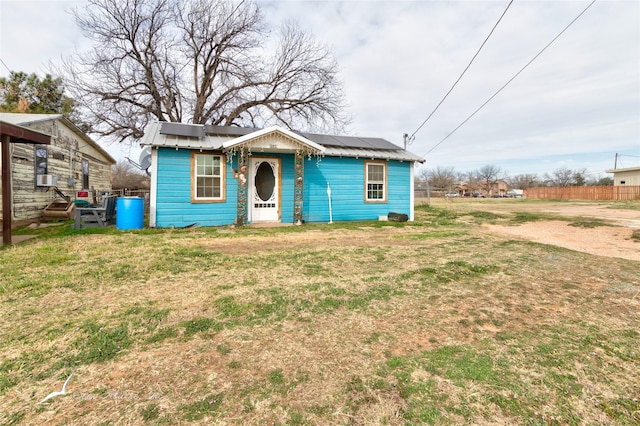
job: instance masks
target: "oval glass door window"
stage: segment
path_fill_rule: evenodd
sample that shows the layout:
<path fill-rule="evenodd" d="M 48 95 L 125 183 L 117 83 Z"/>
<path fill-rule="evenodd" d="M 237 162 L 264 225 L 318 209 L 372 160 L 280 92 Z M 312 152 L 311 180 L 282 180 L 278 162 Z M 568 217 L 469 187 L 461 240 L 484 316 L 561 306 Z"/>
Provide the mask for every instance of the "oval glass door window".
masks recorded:
<path fill-rule="evenodd" d="M 258 167 L 255 178 L 255 186 L 257 194 L 262 201 L 268 201 L 274 193 L 275 181 L 275 176 L 272 168 L 270 164 L 266 161 L 261 163 Z"/>

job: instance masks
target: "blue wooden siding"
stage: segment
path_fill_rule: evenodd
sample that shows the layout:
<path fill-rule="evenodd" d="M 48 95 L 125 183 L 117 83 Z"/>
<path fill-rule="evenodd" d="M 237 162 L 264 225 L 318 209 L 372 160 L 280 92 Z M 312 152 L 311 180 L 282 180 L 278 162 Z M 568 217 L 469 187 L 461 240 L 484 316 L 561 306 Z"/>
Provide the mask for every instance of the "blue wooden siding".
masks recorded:
<path fill-rule="evenodd" d="M 331 187 L 333 221 L 365 220 L 377 220 L 379 216 L 385 216 L 390 212 L 410 214 L 411 195 L 410 190 L 411 171 L 409 162 L 387 161 L 387 202 L 381 203 L 365 202 L 365 174 L 365 159 L 333 157 L 324 157 L 319 161 L 314 158 L 305 160 L 305 171 L 303 217 L 306 222 L 329 222 L 329 205 L 327 193 L 327 183 Z"/>
<path fill-rule="evenodd" d="M 324 157 L 319 160 L 314 157 L 305 160 L 304 171 L 304 186 L 303 219 L 307 222 L 329 222 L 329 209 L 327 193 L 327 184 L 331 184 L 333 221 L 374 220 L 391 212 L 410 214 L 411 200 L 410 187 L 411 171 L 409 162 L 387 161 L 387 201 L 379 203 L 364 202 L 365 188 L 364 181 L 365 159 L 330 157 Z M 235 223 L 237 215 L 237 201 L 238 179 L 233 177 L 233 169 L 237 169 L 237 156 L 233 157 L 233 163 L 225 162 L 225 184 L 226 202 L 191 203 L 191 151 L 186 149 L 159 148 L 157 163 L 156 227 L 181 227 L 196 223 L 202 226 L 221 226 Z M 282 223 L 292 223 L 294 210 L 294 164 L 293 155 L 284 154 L 280 155 L 260 153 L 255 157 L 276 157 L 281 159 L 281 185 L 280 208 Z M 252 183 L 248 179 L 247 186 Z"/>
<path fill-rule="evenodd" d="M 237 179 L 233 177 L 233 169 L 237 167 L 237 156 L 233 160 L 233 164 L 225 162 L 226 202 L 198 203 L 191 203 L 191 151 L 184 149 L 177 150 L 168 148 L 159 148 L 157 159 L 157 182 L 156 227 L 181 227 L 196 223 L 202 226 L 216 226 L 234 224 L 237 216 Z"/>

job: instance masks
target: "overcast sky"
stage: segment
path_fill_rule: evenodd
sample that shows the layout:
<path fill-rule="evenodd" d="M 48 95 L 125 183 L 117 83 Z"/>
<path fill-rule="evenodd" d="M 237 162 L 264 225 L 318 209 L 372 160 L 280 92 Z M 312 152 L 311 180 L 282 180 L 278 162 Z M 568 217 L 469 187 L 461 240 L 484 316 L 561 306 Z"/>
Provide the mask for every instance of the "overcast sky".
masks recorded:
<path fill-rule="evenodd" d="M 589 5 L 590 1 L 515 1 L 467 73 L 431 119 L 417 132 L 409 150 L 426 158 L 425 167 L 453 167 L 459 172 L 475 170 L 490 163 L 512 174 L 551 172 L 561 167 L 587 170 L 595 176 L 606 176 L 603 170 L 613 168 L 616 153 L 620 154 L 617 167 L 640 166 L 640 0 L 599 0 L 525 70 L 518 77 L 447 140 L 440 142 L 509 80 Z M 509 3 L 508 1 L 290 1 L 259 1 L 268 22 L 275 26 L 291 19 L 332 48 L 336 56 L 353 120 L 348 134 L 383 138 L 402 146 L 404 133 L 413 135 L 463 71 Z M 83 1 L 53 0 L 0 0 L 0 75 L 8 76 L 8 69 L 45 74 L 48 63 L 88 47 L 68 10 Z M 117 159 L 127 155 L 137 158 L 137 148 L 105 146 Z"/>

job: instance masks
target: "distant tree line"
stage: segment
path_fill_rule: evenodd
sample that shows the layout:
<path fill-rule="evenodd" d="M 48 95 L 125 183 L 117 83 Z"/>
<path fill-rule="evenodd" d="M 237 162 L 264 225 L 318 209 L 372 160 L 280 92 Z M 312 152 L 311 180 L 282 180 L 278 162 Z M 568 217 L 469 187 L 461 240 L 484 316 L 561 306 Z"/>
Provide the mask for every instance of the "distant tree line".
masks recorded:
<path fill-rule="evenodd" d="M 510 189 L 525 189 L 535 187 L 599 186 L 613 186 L 613 179 L 609 177 L 594 178 L 589 176 L 586 169 L 573 170 L 565 167 L 540 175 L 536 174 L 522 174 L 511 176 L 499 167 L 494 165 L 486 165 L 477 170 L 466 172 L 457 172 L 454 167 L 438 167 L 427 169 L 422 169 L 418 174 L 417 179 L 419 183 L 429 184 L 431 188 L 449 192 L 455 191 L 459 185 L 464 184 L 469 192 L 475 192 L 491 188 L 500 181 L 506 182 Z"/>
<path fill-rule="evenodd" d="M 112 187 L 114 190 L 121 189 L 140 190 L 138 189 L 149 189 L 150 185 L 150 180 L 148 175 L 134 166 L 128 160 L 121 160 L 114 164 L 111 169 L 112 177 Z"/>

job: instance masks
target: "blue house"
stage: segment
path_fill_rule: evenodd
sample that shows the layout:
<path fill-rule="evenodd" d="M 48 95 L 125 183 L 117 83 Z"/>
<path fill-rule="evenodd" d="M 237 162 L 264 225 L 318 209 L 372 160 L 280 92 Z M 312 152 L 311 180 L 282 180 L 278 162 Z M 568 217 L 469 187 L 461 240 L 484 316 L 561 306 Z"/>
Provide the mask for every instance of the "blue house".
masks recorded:
<path fill-rule="evenodd" d="M 415 162 L 424 162 L 421 158 L 383 139 L 300 133 L 276 126 L 263 129 L 184 124 L 161 122 L 148 125 L 141 146 L 151 147 L 150 227 L 182 227 L 194 224 L 203 226 L 238 225 L 265 222 L 295 223 L 364 220 L 377 220 L 391 212 L 405 214 L 413 221 L 413 186 Z"/>

